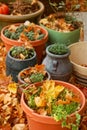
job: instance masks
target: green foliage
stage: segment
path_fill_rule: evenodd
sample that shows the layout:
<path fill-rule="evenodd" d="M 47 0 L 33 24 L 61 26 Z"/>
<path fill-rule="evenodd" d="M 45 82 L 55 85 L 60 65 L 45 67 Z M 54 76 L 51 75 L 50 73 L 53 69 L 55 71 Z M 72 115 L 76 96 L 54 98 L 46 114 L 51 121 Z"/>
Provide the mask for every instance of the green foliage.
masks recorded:
<path fill-rule="evenodd" d="M 4 31 L 4 35 L 8 38 L 15 40 L 18 40 L 20 35 L 24 29 L 26 27 L 24 25 L 20 25 L 15 31 L 16 32 L 12 32 L 12 31 L 7 29 Z"/>
<path fill-rule="evenodd" d="M 54 54 L 57 55 L 62 55 L 68 53 L 66 52 L 70 52 L 69 51 L 68 47 L 64 44 L 60 44 L 56 43 L 56 44 L 51 45 L 48 49 L 49 52 Z"/>
<path fill-rule="evenodd" d="M 29 32 L 29 27 L 25 25 L 20 24 L 22 25 L 18 26 L 17 26 L 16 30 L 14 29 L 13 31 L 8 29 L 7 28 L 4 32 L 4 35 L 8 38 L 13 40 L 17 40 L 20 39 L 20 35 L 23 34 L 28 38 L 28 40 L 32 41 L 39 40 L 43 39 L 45 35 L 45 34 L 42 33 L 40 29 L 36 30 L 33 28 L 36 28 L 31 26 L 33 25 L 30 26 L 30 30 Z M 32 28 L 32 29 L 31 30 L 31 28 Z"/>
<path fill-rule="evenodd" d="M 26 90 L 22 91 L 24 92 L 26 97 L 28 101 L 27 102 L 28 106 L 35 110 L 36 108 L 37 110 L 37 107 L 35 103 L 35 100 L 34 100 L 36 96 L 38 96 L 41 91 L 41 87 L 38 87 L 37 91 L 36 88 L 31 87 L 28 92 L 28 90 Z M 35 91 L 33 95 L 29 96 L 33 91 Z"/>
<path fill-rule="evenodd" d="M 31 50 L 30 48 L 26 48 L 22 46 L 16 46 L 14 47 L 13 47 L 10 49 L 10 53 L 12 57 L 22 59 L 20 56 L 21 53 L 24 57 L 24 59 L 30 58 L 34 56 L 34 51 L 31 47 Z"/>
<path fill-rule="evenodd" d="M 28 40 L 34 41 L 35 40 L 34 36 L 34 32 L 32 31 L 28 32 L 23 33 L 30 39 Z"/>
<path fill-rule="evenodd" d="M 45 76 L 41 73 L 33 73 L 32 75 L 31 73 L 30 79 L 32 83 L 43 81 L 44 77 Z"/>
<path fill-rule="evenodd" d="M 11 34 L 11 32 L 10 31 L 6 29 L 4 32 L 4 35 L 8 38 L 10 38 Z"/>
<path fill-rule="evenodd" d="M 35 96 L 33 95 L 31 96 L 30 97 L 28 101 L 28 105 L 32 108 L 34 108 L 32 109 L 36 108 L 35 99 L 34 101 Z"/>
<path fill-rule="evenodd" d="M 56 121 L 62 121 L 62 127 L 72 128 L 72 130 L 78 130 L 78 128 L 80 121 L 81 117 L 77 112 L 76 117 L 76 121 L 75 125 L 72 121 L 72 117 L 71 120 L 71 122 L 67 123 L 66 120 L 67 120 L 67 116 L 71 114 L 77 110 L 78 107 L 79 109 L 79 104 L 76 102 L 71 102 L 70 104 L 62 105 L 57 105 L 53 104 L 52 107 L 52 115 Z"/>
<path fill-rule="evenodd" d="M 40 40 L 44 38 L 45 34 L 40 34 L 37 38 L 37 40 Z"/>
<path fill-rule="evenodd" d="M 46 116 L 50 116 L 54 118 L 54 120 L 62 122 L 61 123 L 62 127 L 65 127 L 70 129 L 71 130 L 78 130 L 79 128 L 80 121 L 81 117 L 77 112 L 81 106 L 80 102 L 74 100 L 75 101 L 71 100 L 68 100 L 70 102 L 67 102 L 67 98 L 65 97 L 69 94 L 72 99 L 73 99 L 75 95 L 76 96 L 73 92 L 65 88 L 64 87 L 63 91 L 54 98 L 51 97 L 55 94 L 52 92 L 56 92 L 56 89 L 53 89 L 53 83 L 51 87 L 51 85 L 47 85 L 47 84 L 48 83 L 44 84 L 44 88 L 42 85 L 37 87 L 38 86 L 33 85 L 28 88 L 30 89 L 25 90 L 27 94 L 25 94 L 25 99 L 29 106 L 29 107 L 33 108 L 33 111 L 34 109 L 37 114 L 38 112 L 38 110 L 43 110 L 47 112 Z M 36 100 L 35 102 L 35 98 L 39 98 L 41 102 L 42 100 L 44 104 L 45 103 L 43 107 L 42 105 L 42 101 L 41 104 L 37 105 Z M 74 114 L 74 116 L 70 116 L 73 112 Z M 57 103 L 60 99 L 62 102 Z M 39 100 L 38 102 L 40 103 Z M 36 108 L 35 106 L 36 103 Z M 47 86 L 47 90 L 46 88 Z M 43 99 L 42 97 L 43 95 Z"/>

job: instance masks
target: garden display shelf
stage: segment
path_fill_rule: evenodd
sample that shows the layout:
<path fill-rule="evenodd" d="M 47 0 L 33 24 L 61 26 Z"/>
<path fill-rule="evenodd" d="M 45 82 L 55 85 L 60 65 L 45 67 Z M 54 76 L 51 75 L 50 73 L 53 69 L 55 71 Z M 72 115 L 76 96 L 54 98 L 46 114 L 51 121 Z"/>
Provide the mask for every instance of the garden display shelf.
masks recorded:
<path fill-rule="evenodd" d="M 21 129 L 28 130 L 26 118 L 24 114 L 22 108 L 21 110 L 20 104 L 17 98 L 17 87 L 18 83 L 13 82 L 10 76 L 7 77 L 5 72 L 6 68 L 5 64 L 6 50 L 4 45 L 1 41 L 0 44 L 0 114 L 1 112 L 0 117 L 0 129 L 5 130 L 10 130 L 14 128 L 14 129 L 18 128 Z M 86 110 L 82 117 L 81 123 L 80 130 L 87 130 L 87 107 L 86 105 Z M 86 101 L 87 99 L 87 88 L 86 88 L 83 86 L 79 84 L 76 84 L 75 81 L 74 77 L 72 76 L 71 80 L 70 78 L 70 83 L 74 84 L 75 85 L 81 89 L 85 95 L 86 97 Z"/>

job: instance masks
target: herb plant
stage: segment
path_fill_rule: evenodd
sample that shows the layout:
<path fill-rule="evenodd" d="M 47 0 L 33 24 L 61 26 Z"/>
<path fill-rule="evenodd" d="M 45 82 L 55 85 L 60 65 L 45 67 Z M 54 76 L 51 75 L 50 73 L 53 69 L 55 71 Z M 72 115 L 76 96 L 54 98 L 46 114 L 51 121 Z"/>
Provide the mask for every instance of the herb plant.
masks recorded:
<path fill-rule="evenodd" d="M 34 49 L 33 48 L 29 48 L 26 46 L 27 47 L 19 46 L 15 46 L 11 48 L 10 51 L 10 55 L 15 58 L 20 59 L 25 59 L 32 58 L 34 55 Z"/>
<path fill-rule="evenodd" d="M 47 79 L 48 77 L 46 70 L 45 72 L 45 67 L 42 63 L 41 65 L 36 65 L 33 67 L 28 68 L 23 70 L 23 71 L 20 72 L 20 76 L 21 80 L 22 80 L 26 83 L 30 83 L 28 84 L 32 83 L 39 82 Z"/>
<path fill-rule="evenodd" d="M 66 52 L 70 52 L 69 51 L 68 47 L 64 44 L 61 44 L 57 43 L 52 45 L 48 48 L 48 50 L 49 52 L 56 55 L 62 55 L 68 53 Z"/>
<path fill-rule="evenodd" d="M 33 83 L 43 81 L 44 77 L 45 76 L 41 73 L 37 73 L 39 72 L 31 74 L 30 79 L 31 82 Z"/>

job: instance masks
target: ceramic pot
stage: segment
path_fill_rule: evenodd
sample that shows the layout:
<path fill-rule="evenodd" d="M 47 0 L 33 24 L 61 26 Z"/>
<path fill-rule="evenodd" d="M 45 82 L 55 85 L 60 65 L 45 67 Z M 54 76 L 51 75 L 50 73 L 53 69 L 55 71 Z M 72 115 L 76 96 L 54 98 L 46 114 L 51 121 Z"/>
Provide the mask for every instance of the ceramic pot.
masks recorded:
<path fill-rule="evenodd" d="M 24 93 L 22 93 L 21 100 L 21 106 L 26 115 L 29 127 L 29 130 L 71 130 L 67 128 L 62 128 L 61 126 L 61 122 L 59 122 L 55 121 L 52 117 L 48 116 L 46 116 L 40 115 L 34 112 L 34 110 L 33 110 L 26 104 L 24 96 Z M 80 103 L 82 104 L 79 110 L 78 111 L 79 114 L 82 114 L 84 112 L 85 106 L 85 97 L 83 93 L 82 93 L 80 89 L 79 89 L 73 85 L 62 81 L 55 81 L 57 86 L 58 85 L 60 85 L 58 84 L 62 85 L 72 91 L 80 97 Z M 43 82 L 40 82 L 35 84 L 37 87 L 43 84 L 41 83 Z M 75 115 L 75 113 L 74 113 L 70 115 L 69 114 L 69 118 L 76 116 Z M 28 89 L 28 88 L 29 87 L 25 88 Z"/>
<path fill-rule="evenodd" d="M 38 25 L 35 26 L 40 29 L 43 34 L 45 34 L 44 38 L 43 38 L 40 40 L 30 41 L 30 43 L 34 48 L 37 54 L 37 58 L 38 64 L 40 64 L 43 58 L 44 53 L 47 40 L 48 40 L 48 34 L 47 30 L 42 27 Z M 1 39 L 4 43 L 7 51 L 9 51 L 9 49 L 13 46 L 22 46 L 24 43 L 25 42 L 10 39 L 8 38 L 4 35 L 4 31 L 9 28 L 10 25 L 6 26 L 1 30 Z M 19 23 L 17 24 L 14 25 L 16 26 L 21 25 Z"/>
<path fill-rule="evenodd" d="M 38 1 L 38 4 L 40 9 L 37 11 L 31 14 L 22 15 L 18 16 L 14 15 L 16 16 L 12 15 L 6 15 L 0 14 L 0 30 L 5 26 L 15 23 L 22 23 L 26 21 L 27 20 L 37 23 L 38 23 L 39 19 L 40 19 L 42 14 L 43 14 L 44 8 L 44 6 L 42 2 Z M 11 0 L 11 2 L 13 1 L 15 0 Z M 10 1 L 9 0 L 9 2 L 10 2 Z"/>
<path fill-rule="evenodd" d="M 48 32 L 48 37 L 49 35 L 48 40 L 49 41 L 48 44 L 49 46 L 49 42 L 51 44 L 56 43 L 57 43 L 57 42 L 61 44 L 62 43 L 67 44 L 65 45 L 70 45 L 71 44 L 79 41 L 80 37 L 80 28 L 77 29 L 73 31 L 67 32 L 59 32 L 55 30 L 53 30 L 42 25 L 42 27 L 44 27 Z"/>
<path fill-rule="evenodd" d="M 87 41 L 83 41 L 82 43 L 81 41 L 76 43 L 75 43 L 69 46 L 69 48 L 71 52 L 70 57 L 69 55 L 70 61 L 72 63 L 73 67 L 73 73 L 75 77 L 77 83 L 87 86 Z"/>
<path fill-rule="evenodd" d="M 43 65 L 44 63 L 46 67 L 46 69 L 50 74 L 52 79 L 65 81 L 69 81 L 70 78 L 72 73 L 72 65 L 69 59 L 70 52 L 67 53 L 62 55 L 56 55 L 49 52 L 48 50 L 51 45 L 49 45 L 46 49 L 46 54 L 47 54 L 43 61 Z"/>
<path fill-rule="evenodd" d="M 6 73 L 8 75 L 6 76 L 11 75 L 13 80 L 16 82 L 18 82 L 18 77 L 17 76 L 20 71 L 30 66 L 34 66 L 37 62 L 36 52 L 34 52 L 34 56 L 31 58 L 22 60 L 20 59 L 13 58 L 10 54 L 10 50 L 9 50 L 6 57 Z"/>

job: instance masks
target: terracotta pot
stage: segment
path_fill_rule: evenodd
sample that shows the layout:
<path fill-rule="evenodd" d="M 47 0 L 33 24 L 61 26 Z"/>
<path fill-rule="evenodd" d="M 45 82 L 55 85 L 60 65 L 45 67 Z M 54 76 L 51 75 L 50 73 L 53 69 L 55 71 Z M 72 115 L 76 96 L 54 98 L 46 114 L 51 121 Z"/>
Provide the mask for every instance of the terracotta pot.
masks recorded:
<path fill-rule="evenodd" d="M 28 71 L 29 73 L 30 67 L 29 67 L 27 68 L 26 68 L 19 72 L 18 77 L 19 84 L 20 83 L 25 84 L 28 82 L 26 82 L 21 78 L 21 74 L 25 71 Z M 49 79 L 48 80 L 51 78 L 50 77 L 50 75 L 47 71 L 46 73 L 46 77 L 45 80 Z"/>
<path fill-rule="evenodd" d="M 30 41 L 30 44 L 34 47 L 37 54 L 38 65 L 39 64 L 40 64 L 42 60 L 44 51 L 45 49 L 46 43 L 48 39 L 48 34 L 47 30 L 46 30 L 42 27 L 38 25 L 36 25 L 38 29 L 39 28 L 42 32 L 44 34 L 45 34 L 44 38 L 40 40 L 32 41 Z M 5 36 L 4 34 L 4 30 L 8 29 L 10 25 L 6 26 L 1 30 L 1 39 L 4 43 L 6 47 L 6 50 L 9 51 L 9 49 L 13 46 L 22 46 L 24 43 L 25 42 L 10 39 Z M 15 26 L 21 25 L 19 23 L 14 25 L 17 25 Z"/>
<path fill-rule="evenodd" d="M 21 78 L 21 74 L 25 71 L 29 71 L 30 67 L 29 67 L 27 68 L 26 68 L 19 72 L 18 77 L 18 81 L 20 84 L 24 84 L 23 85 L 19 85 L 17 91 L 18 99 L 20 100 L 21 95 L 23 91 L 27 86 L 28 85 L 30 84 L 26 82 Z M 47 72 L 46 71 L 46 76 L 45 80 L 49 80 L 50 78 L 50 74 Z"/>
<path fill-rule="evenodd" d="M 48 51 L 49 47 L 53 45 L 49 45 L 46 49 L 46 54 L 47 54 L 43 61 L 43 65 L 44 63 L 46 67 L 46 69 L 50 74 L 52 79 L 56 80 L 69 81 L 70 78 L 72 73 L 72 64 L 70 62 L 69 58 L 70 52 L 68 52 L 65 54 L 61 55 L 57 55 L 53 54 Z"/>
<path fill-rule="evenodd" d="M 52 117 L 48 116 L 43 116 L 36 113 L 30 108 L 29 107 L 26 103 L 24 99 L 24 93 L 22 93 L 21 102 L 21 106 L 25 113 L 28 121 L 29 129 L 30 130 L 69 130 L 71 129 L 63 128 L 61 126 L 61 122 L 59 122 L 55 121 Z M 84 112 L 85 108 L 85 97 L 83 93 L 82 93 L 80 89 L 79 89 L 73 85 L 62 81 L 55 81 L 57 86 L 57 83 L 59 86 L 59 84 L 64 86 L 65 87 L 69 89 L 73 92 L 80 97 L 81 106 L 79 110 L 78 111 L 79 114 L 82 114 Z M 41 83 L 43 82 L 40 82 L 35 84 L 37 87 L 43 84 Z M 75 113 L 74 113 L 70 115 L 69 118 L 74 117 L 75 115 Z M 26 89 L 28 89 L 27 87 Z"/>
<path fill-rule="evenodd" d="M 39 10 L 31 14 L 22 15 L 18 16 L 14 15 L 16 16 L 12 15 L 6 15 L 0 14 L 0 30 L 5 26 L 15 23 L 20 23 L 18 22 L 22 23 L 26 21 L 27 20 L 37 23 L 38 23 L 39 19 L 40 19 L 42 14 L 43 14 L 44 8 L 44 6 L 42 2 L 38 1 L 38 4 L 40 8 Z M 11 2 L 13 1 L 15 0 L 11 0 Z M 6 2 L 7 2 L 7 1 L 6 0 Z M 10 2 L 10 1 L 9 0 L 9 2 Z"/>
<path fill-rule="evenodd" d="M 3 125 L 5 126 L 0 126 L 0 130 L 11 130 L 11 126 L 9 125 Z"/>
<path fill-rule="evenodd" d="M 34 56 L 31 58 L 22 60 L 20 59 L 13 58 L 10 54 L 10 50 L 9 50 L 6 57 L 6 73 L 7 75 L 11 75 L 13 80 L 16 82 L 18 82 L 18 80 L 17 76 L 20 71 L 28 67 L 29 66 L 33 66 L 37 63 L 36 52 L 34 52 Z"/>

